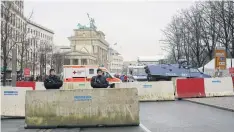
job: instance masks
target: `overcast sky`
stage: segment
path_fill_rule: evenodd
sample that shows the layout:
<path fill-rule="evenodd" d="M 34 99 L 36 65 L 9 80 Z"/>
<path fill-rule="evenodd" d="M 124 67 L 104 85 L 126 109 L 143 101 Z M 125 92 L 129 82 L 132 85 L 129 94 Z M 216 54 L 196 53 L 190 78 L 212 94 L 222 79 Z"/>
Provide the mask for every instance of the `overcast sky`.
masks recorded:
<path fill-rule="evenodd" d="M 84 24 L 88 24 L 87 12 L 95 19 L 98 29 L 104 32 L 106 36 L 106 39 L 114 49 L 118 50 L 123 56 L 125 60 L 136 60 L 137 56 L 151 56 L 163 53 L 161 49 L 161 45 L 159 41 L 163 37 L 161 30 L 165 28 L 170 21 L 173 15 L 175 15 L 179 10 L 189 8 L 193 3 L 193 1 L 157 1 L 145 2 L 141 1 L 135 2 L 99 2 L 92 2 L 70 1 L 66 0 L 62 1 L 29 1 L 25 0 L 25 15 L 28 16 L 33 9 L 33 15 L 32 20 L 39 24 L 51 29 L 55 32 L 54 39 L 54 43 L 57 45 L 65 45 L 69 46 L 70 44 L 67 38 L 73 34 L 73 29 L 77 28 L 78 23 Z M 117 46 L 113 46 L 114 43 L 117 43 Z"/>

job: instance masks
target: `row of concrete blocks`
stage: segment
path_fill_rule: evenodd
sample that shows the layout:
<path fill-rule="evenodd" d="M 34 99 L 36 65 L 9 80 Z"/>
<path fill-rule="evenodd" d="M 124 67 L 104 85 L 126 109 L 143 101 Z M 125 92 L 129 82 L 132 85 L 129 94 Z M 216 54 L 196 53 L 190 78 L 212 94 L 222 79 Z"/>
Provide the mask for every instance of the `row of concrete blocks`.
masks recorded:
<path fill-rule="evenodd" d="M 118 125 L 116 126 L 125 125 L 139 125 L 139 106 L 138 101 L 146 101 L 169 100 L 175 100 L 175 94 L 176 84 L 173 84 L 173 81 L 163 81 L 161 82 L 133 83 L 127 83 L 117 84 L 116 87 L 120 87 L 122 88 L 108 89 L 85 89 L 63 90 L 43 90 L 27 91 L 26 95 L 25 97 L 25 92 L 27 88 L 21 88 L 21 90 L 15 90 L 7 88 L 2 90 L 2 96 L 4 97 L 2 101 L 2 115 L 18 116 L 19 115 L 25 116 L 26 128 L 40 128 L 63 127 L 61 126 L 72 127 L 93 126 L 102 125 L 111 126 Z M 215 92 L 223 91 L 227 89 L 220 87 L 227 85 L 225 78 L 222 78 L 220 84 L 210 84 L 210 88 L 217 85 L 218 87 L 211 90 L 219 90 Z M 138 87 L 136 88 L 128 88 L 130 87 Z M 233 94 L 233 91 L 230 92 Z"/>

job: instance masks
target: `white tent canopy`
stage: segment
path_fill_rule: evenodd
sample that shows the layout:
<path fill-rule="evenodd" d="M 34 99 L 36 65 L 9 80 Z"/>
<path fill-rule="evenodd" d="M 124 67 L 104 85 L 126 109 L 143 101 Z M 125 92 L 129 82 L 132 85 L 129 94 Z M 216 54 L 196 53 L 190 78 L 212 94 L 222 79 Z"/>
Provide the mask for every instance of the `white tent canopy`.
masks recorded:
<path fill-rule="evenodd" d="M 204 73 L 209 75 L 214 76 L 215 74 L 215 70 L 216 72 L 215 67 L 215 59 L 212 59 L 211 61 L 204 66 Z M 234 59 L 227 58 L 226 60 L 227 68 L 226 66 L 227 69 L 226 70 L 222 70 L 222 74 L 224 74 L 221 76 L 230 76 L 229 71 L 228 69 L 231 68 L 231 59 L 232 61 L 232 67 L 234 67 Z M 203 67 L 200 67 L 199 70 L 202 71 L 203 71 Z"/>

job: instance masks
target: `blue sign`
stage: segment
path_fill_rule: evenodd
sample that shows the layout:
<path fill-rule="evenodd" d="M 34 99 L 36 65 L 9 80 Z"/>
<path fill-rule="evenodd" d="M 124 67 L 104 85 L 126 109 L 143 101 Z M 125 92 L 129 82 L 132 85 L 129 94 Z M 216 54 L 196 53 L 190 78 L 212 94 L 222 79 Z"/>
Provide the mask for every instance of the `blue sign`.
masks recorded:
<path fill-rule="evenodd" d="M 77 101 L 88 101 L 92 100 L 92 96 L 74 96 L 74 100 Z"/>
<path fill-rule="evenodd" d="M 143 88 L 152 88 L 152 85 L 145 85 L 147 84 L 143 85 Z"/>
<path fill-rule="evenodd" d="M 221 81 L 219 80 L 212 80 L 212 83 L 221 83 Z"/>
<path fill-rule="evenodd" d="M 220 57 L 220 61 L 225 61 L 227 59 L 224 57 Z"/>
<path fill-rule="evenodd" d="M 18 91 L 4 91 L 4 95 L 18 95 Z"/>

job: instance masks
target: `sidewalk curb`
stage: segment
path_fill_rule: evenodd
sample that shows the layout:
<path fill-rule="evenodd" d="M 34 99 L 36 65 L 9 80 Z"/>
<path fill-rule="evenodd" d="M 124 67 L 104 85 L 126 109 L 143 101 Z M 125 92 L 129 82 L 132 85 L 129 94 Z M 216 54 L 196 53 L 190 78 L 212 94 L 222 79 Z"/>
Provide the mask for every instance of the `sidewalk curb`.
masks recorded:
<path fill-rule="evenodd" d="M 208 104 L 195 101 L 188 100 L 184 100 L 192 103 L 194 103 L 202 105 L 211 107 L 219 109 L 228 111 L 233 112 L 234 112 L 234 109 L 226 108 L 214 105 L 212 105 Z"/>

